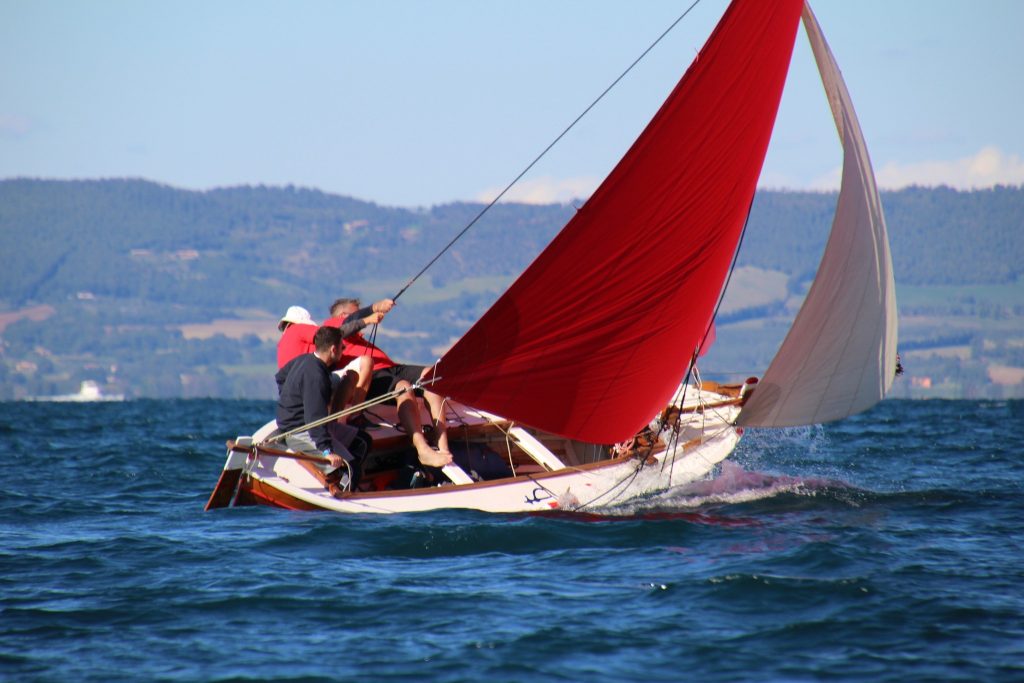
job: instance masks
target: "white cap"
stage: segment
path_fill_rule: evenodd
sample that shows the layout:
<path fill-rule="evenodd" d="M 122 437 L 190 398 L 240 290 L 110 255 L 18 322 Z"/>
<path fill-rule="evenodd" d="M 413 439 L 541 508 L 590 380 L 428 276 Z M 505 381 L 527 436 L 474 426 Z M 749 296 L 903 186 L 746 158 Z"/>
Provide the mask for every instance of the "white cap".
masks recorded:
<path fill-rule="evenodd" d="M 278 329 L 283 330 L 286 323 L 313 325 L 318 325 L 312 318 L 308 310 L 299 306 L 292 306 L 287 309 L 285 314 L 279 322 Z"/>

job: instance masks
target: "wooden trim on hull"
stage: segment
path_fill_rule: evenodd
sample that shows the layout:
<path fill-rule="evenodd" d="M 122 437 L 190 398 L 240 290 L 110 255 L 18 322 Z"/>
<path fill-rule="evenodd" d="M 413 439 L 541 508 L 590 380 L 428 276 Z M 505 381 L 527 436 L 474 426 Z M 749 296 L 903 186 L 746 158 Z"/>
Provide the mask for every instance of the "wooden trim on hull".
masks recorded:
<path fill-rule="evenodd" d="M 597 462 L 568 467 L 555 471 L 524 474 L 519 476 L 475 482 L 458 486 L 458 490 L 476 490 L 507 485 L 514 482 L 536 481 L 567 476 L 575 473 L 594 471 L 617 466 L 628 461 L 642 459 L 640 455 L 631 454 Z M 355 492 L 339 497 L 344 500 L 358 500 L 403 497 L 455 491 L 455 484 L 433 487 L 379 491 Z M 262 457 L 284 457 L 293 459 L 294 454 L 265 447 L 257 448 Z M 251 448 L 230 443 L 231 450 L 238 452 L 251 452 Z M 261 490 L 268 486 L 257 478 L 253 478 L 252 482 L 259 482 Z M 248 482 L 244 482 L 239 491 L 250 488 Z M 253 495 L 260 495 L 253 490 Z"/>
<path fill-rule="evenodd" d="M 239 482 L 242 473 L 242 469 L 230 470 L 223 469 L 217 483 L 204 509 L 206 511 L 231 506 L 231 501 Z"/>
<path fill-rule="evenodd" d="M 745 384 L 724 384 L 708 380 L 703 380 L 698 388 L 702 391 L 713 393 L 734 398 L 738 398 L 743 394 L 742 390 Z"/>
<path fill-rule="evenodd" d="M 337 499 L 355 501 L 428 495 L 458 491 L 478 490 L 508 485 L 512 483 L 544 480 L 570 476 L 577 473 L 614 467 L 632 460 L 638 460 L 637 456 L 626 456 L 594 463 L 566 468 L 557 471 L 525 474 L 518 476 L 477 482 L 461 485 L 448 484 L 421 488 L 358 492 L 345 494 Z M 259 484 L 261 491 L 269 486 L 255 477 L 252 481 Z M 292 498 L 289 494 L 281 492 L 285 496 Z M 275 492 L 280 490 L 270 486 Z M 243 489 L 248 487 L 243 483 Z"/>
<path fill-rule="evenodd" d="M 261 505 L 289 510 L 309 511 L 326 509 L 324 507 L 315 505 L 297 498 L 258 479 L 249 477 L 239 486 L 239 491 L 235 505 Z"/>
<path fill-rule="evenodd" d="M 729 406 L 743 405 L 746 401 L 748 397 L 744 396 L 713 403 L 685 407 L 679 411 L 683 414 L 694 413 L 703 413 L 707 411 Z"/>
<path fill-rule="evenodd" d="M 568 467 L 555 471 L 524 474 L 519 476 L 475 482 L 471 484 L 459 485 L 457 490 L 477 490 L 507 485 L 514 482 L 536 481 L 569 476 L 576 473 L 598 470 L 613 467 L 637 458 L 632 455 L 625 456 L 582 465 Z M 456 489 L 452 484 L 438 487 L 384 491 L 358 492 L 346 495 L 343 499 L 364 500 L 371 499 L 392 498 L 427 494 L 435 492 L 450 492 Z"/>
<path fill-rule="evenodd" d="M 484 489 L 494 489 L 504 490 L 510 487 L 525 487 L 536 494 L 538 490 L 550 492 L 558 480 L 578 478 L 583 469 L 591 471 L 615 468 L 633 461 L 642 466 L 634 456 L 596 463 L 597 467 L 592 466 L 564 469 L 557 472 L 539 473 L 462 485 L 448 485 L 389 491 L 349 493 L 339 497 L 323 497 L 323 504 L 318 505 L 299 498 L 257 477 L 248 478 L 240 486 L 236 505 L 264 505 L 292 510 L 322 510 L 340 512 L 358 512 L 354 509 L 340 510 L 331 504 L 366 506 L 368 511 L 386 512 L 407 511 L 417 511 L 416 507 L 406 510 L 393 510 L 386 507 L 374 509 L 373 502 L 395 501 L 403 499 L 423 499 L 448 498 L 447 504 L 425 507 L 421 510 L 446 508 L 451 509 L 484 509 L 477 505 L 464 503 L 472 501 L 475 494 Z M 500 511 L 516 512 L 559 509 L 558 499 L 554 496 L 545 498 L 535 510 L 525 509 L 495 510 Z"/>

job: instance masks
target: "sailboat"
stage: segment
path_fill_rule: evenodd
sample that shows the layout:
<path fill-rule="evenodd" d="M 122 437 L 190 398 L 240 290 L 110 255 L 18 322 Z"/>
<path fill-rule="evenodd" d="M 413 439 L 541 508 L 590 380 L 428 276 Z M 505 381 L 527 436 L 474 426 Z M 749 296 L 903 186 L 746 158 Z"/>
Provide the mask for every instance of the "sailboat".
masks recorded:
<path fill-rule="evenodd" d="M 707 477 L 732 453 L 746 428 L 795 426 L 839 420 L 875 405 L 891 387 L 897 367 L 895 290 L 885 222 L 867 149 L 845 84 L 816 19 L 805 0 L 734 0 L 681 80 L 621 161 L 551 243 L 478 321 L 434 365 L 428 379 L 431 390 L 445 396 L 450 442 L 479 457 L 464 459 L 449 483 L 393 490 L 395 455 L 410 445 L 391 408 L 374 408 L 374 449 L 365 462 L 363 489 L 332 494 L 304 456 L 267 445 L 275 424 L 229 442 L 226 463 L 206 509 L 253 504 L 354 513 L 385 513 L 461 508 L 498 512 L 577 510 L 592 512 Z M 801 19 L 808 36 L 844 152 L 841 187 L 831 231 L 814 281 L 784 341 L 763 377 L 732 386 L 700 381 L 695 364 L 711 336 L 714 317 L 738 249 L 767 150 Z"/>

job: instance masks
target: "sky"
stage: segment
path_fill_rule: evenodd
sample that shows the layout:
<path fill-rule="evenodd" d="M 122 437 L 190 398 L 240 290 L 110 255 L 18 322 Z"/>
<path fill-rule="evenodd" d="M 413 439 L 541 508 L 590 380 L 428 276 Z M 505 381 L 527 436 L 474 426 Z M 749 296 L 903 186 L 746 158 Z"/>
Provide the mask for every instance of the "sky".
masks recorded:
<path fill-rule="evenodd" d="M 489 201 L 530 163 L 691 4 L 692 0 L 434 0 L 427 1 L 91 0 L 0 0 L 0 179 L 20 177 L 69 179 L 142 178 L 190 190 L 259 184 L 309 187 L 392 206 L 423 207 L 454 201 Z M 1024 0 L 814 0 L 813 7 L 850 90 L 882 189 L 943 184 L 962 189 L 1024 182 Z M 702 0 L 506 197 L 536 203 L 586 198 L 626 151 L 699 50 L 725 8 L 726 0 Z M 760 186 L 777 189 L 835 189 L 839 179 L 840 146 L 802 29 Z"/>

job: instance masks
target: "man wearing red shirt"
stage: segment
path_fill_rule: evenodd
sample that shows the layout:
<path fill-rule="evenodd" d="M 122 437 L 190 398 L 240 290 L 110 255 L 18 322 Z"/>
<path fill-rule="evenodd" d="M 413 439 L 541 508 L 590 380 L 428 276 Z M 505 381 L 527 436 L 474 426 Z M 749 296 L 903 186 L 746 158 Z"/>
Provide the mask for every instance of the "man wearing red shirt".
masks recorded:
<path fill-rule="evenodd" d="M 305 308 L 298 306 L 291 306 L 279 322 L 279 330 L 283 332 L 277 346 L 277 360 L 279 369 L 298 356 L 315 351 L 313 338 L 319 326 L 312 318 Z M 361 316 L 341 324 L 332 324 L 328 326 L 340 328 L 343 336 L 355 334 L 365 326 L 378 323 L 383 319 L 383 313 L 371 313 L 366 316 Z M 352 359 L 346 357 L 338 363 L 342 367 Z"/>
<path fill-rule="evenodd" d="M 438 451 L 431 448 L 423 433 L 419 410 L 414 400 L 415 395 L 412 387 L 428 369 L 424 366 L 396 364 L 381 350 L 367 340 L 358 331 L 346 337 L 341 363 L 351 360 L 346 368 L 357 372 L 358 378 L 352 402 L 357 404 L 395 390 L 402 391 L 396 398 L 399 418 L 405 431 L 410 434 L 420 462 L 426 466 L 441 467 L 452 462 L 452 455 L 449 450 L 446 430 L 447 426 L 443 408 L 443 397 L 427 390 L 422 390 L 438 435 Z M 331 307 L 331 317 L 324 322 L 324 326 L 343 326 L 370 313 L 387 314 L 395 305 L 392 299 L 383 299 L 366 308 L 359 308 L 359 299 L 338 299 Z"/>
<path fill-rule="evenodd" d="M 278 328 L 282 333 L 277 345 L 277 363 L 279 369 L 283 368 L 289 361 L 301 355 L 315 352 L 313 338 L 319 326 L 311 317 L 310 313 L 305 308 L 298 306 L 290 306 L 279 322 Z"/>

